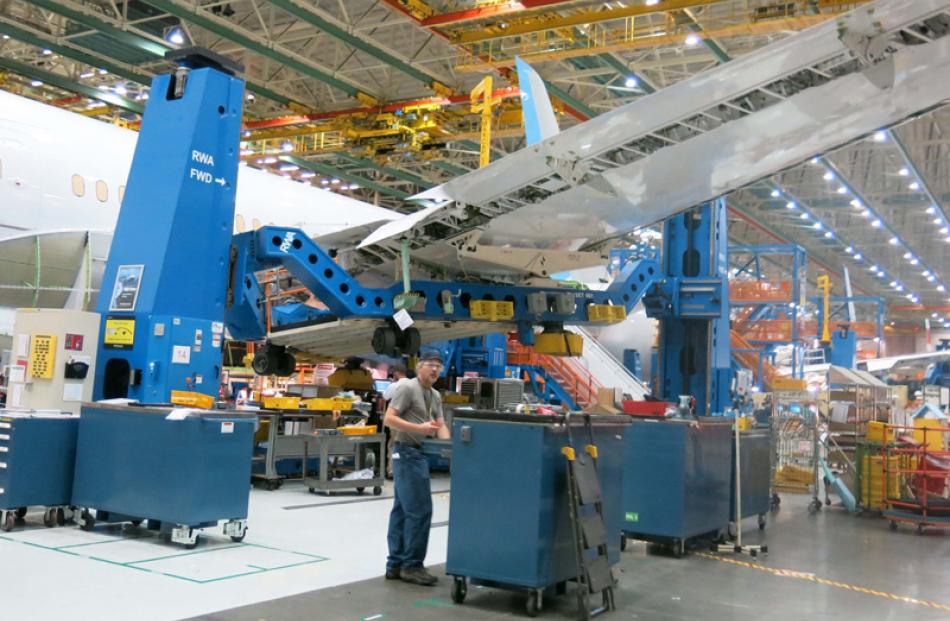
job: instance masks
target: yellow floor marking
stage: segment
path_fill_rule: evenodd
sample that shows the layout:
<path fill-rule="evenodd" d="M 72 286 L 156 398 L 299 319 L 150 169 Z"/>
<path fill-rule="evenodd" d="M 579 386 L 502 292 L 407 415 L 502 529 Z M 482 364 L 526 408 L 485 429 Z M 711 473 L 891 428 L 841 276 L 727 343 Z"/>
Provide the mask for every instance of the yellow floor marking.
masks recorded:
<path fill-rule="evenodd" d="M 950 612 L 950 605 L 890 593 L 833 580 L 818 577 L 811 573 L 785 569 L 773 568 L 754 563 L 703 553 L 695 553 L 700 557 L 758 570 L 777 576 L 794 578 L 812 582 L 826 586 L 842 589 L 910 604 L 919 605 Z"/>

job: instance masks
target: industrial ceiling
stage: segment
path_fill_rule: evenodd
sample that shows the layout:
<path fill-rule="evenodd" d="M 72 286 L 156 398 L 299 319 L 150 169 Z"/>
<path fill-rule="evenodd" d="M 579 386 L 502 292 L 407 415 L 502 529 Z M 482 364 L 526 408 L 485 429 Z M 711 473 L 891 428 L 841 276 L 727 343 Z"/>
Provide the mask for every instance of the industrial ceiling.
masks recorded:
<path fill-rule="evenodd" d="M 246 163 L 400 210 L 413 209 L 402 199 L 478 166 L 479 117 L 470 111 L 470 91 L 488 75 L 499 102 L 493 113 L 493 159 L 523 146 L 518 93 L 513 67 L 515 55 L 528 60 L 545 79 L 563 127 L 577 123 L 866 3 L 831 0 L 625 0 L 609 2 L 582 0 L 5 0 L 0 1 L 0 87 L 85 114 L 135 126 L 153 75 L 170 69 L 162 56 L 169 49 L 191 45 L 205 46 L 244 64 L 248 86 L 243 153 Z M 942 320 L 948 310 L 950 230 L 950 165 L 947 156 L 950 109 L 940 108 L 730 194 L 731 236 L 736 243 L 800 244 L 809 252 L 810 278 L 827 271 L 839 283 L 846 266 L 857 294 L 884 297 L 892 312 Z M 771 278 L 788 278 L 787 266 L 775 260 L 762 268 Z"/>

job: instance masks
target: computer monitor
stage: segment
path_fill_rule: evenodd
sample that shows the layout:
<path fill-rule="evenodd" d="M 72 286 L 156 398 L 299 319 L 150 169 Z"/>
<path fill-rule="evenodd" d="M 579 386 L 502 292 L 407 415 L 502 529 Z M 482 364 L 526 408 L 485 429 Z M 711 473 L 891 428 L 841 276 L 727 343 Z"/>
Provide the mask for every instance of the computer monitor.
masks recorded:
<path fill-rule="evenodd" d="M 374 389 L 378 392 L 383 392 L 392 384 L 392 380 L 386 379 L 378 379 L 374 381 Z"/>

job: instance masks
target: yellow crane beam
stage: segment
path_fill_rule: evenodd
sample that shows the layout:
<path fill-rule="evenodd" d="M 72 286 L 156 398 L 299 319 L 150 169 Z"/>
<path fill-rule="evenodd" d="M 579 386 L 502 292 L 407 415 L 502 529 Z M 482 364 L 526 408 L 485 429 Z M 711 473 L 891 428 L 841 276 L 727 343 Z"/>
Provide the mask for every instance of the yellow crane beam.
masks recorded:
<path fill-rule="evenodd" d="M 673 34 L 663 31 L 634 31 L 630 29 L 620 29 L 610 34 L 606 33 L 590 38 L 590 45 L 572 46 L 551 50 L 553 44 L 551 40 L 525 42 L 522 46 L 514 46 L 485 54 L 484 59 L 473 62 L 471 56 L 462 57 L 456 67 L 457 72 L 483 72 L 489 70 L 514 67 L 516 54 L 529 63 L 553 61 L 600 54 L 650 48 L 662 46 L 683 44 L 685 35 L 694 31 L 684 29 Z M 716 29 L 705 29 L 699 37 L 724 39 L 731 37 L 773 34 L 785 31 L 797 31 L 827 20 L 835 14 L 828 13 L 745 23 Z"/>

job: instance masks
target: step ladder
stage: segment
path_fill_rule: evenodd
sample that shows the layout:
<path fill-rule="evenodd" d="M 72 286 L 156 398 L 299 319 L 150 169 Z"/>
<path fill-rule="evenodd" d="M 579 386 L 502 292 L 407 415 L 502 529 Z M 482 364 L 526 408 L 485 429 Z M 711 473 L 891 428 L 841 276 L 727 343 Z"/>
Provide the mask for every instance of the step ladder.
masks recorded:
<path fill-rule="evenodd" d="M 608 558 L 607 534 L 604 522 L 602 493 L 597 470 L 597 448 L 594 441 L 592 424 L 590 414 L 581 414 L 589 441 L 580 452 L 576 450 L 571 431 L 572 417 L 570 413 L 565 416 L 568 440 L 568 445 L 561 450 L 568 462 L 568 492 L 577 574 L 578 619 L 586 620 L 615 608 L 613 590 L 616 583 Z M 602 600 L 599 606 L 591 609 L 591 596 L 600 593 Z"/>

